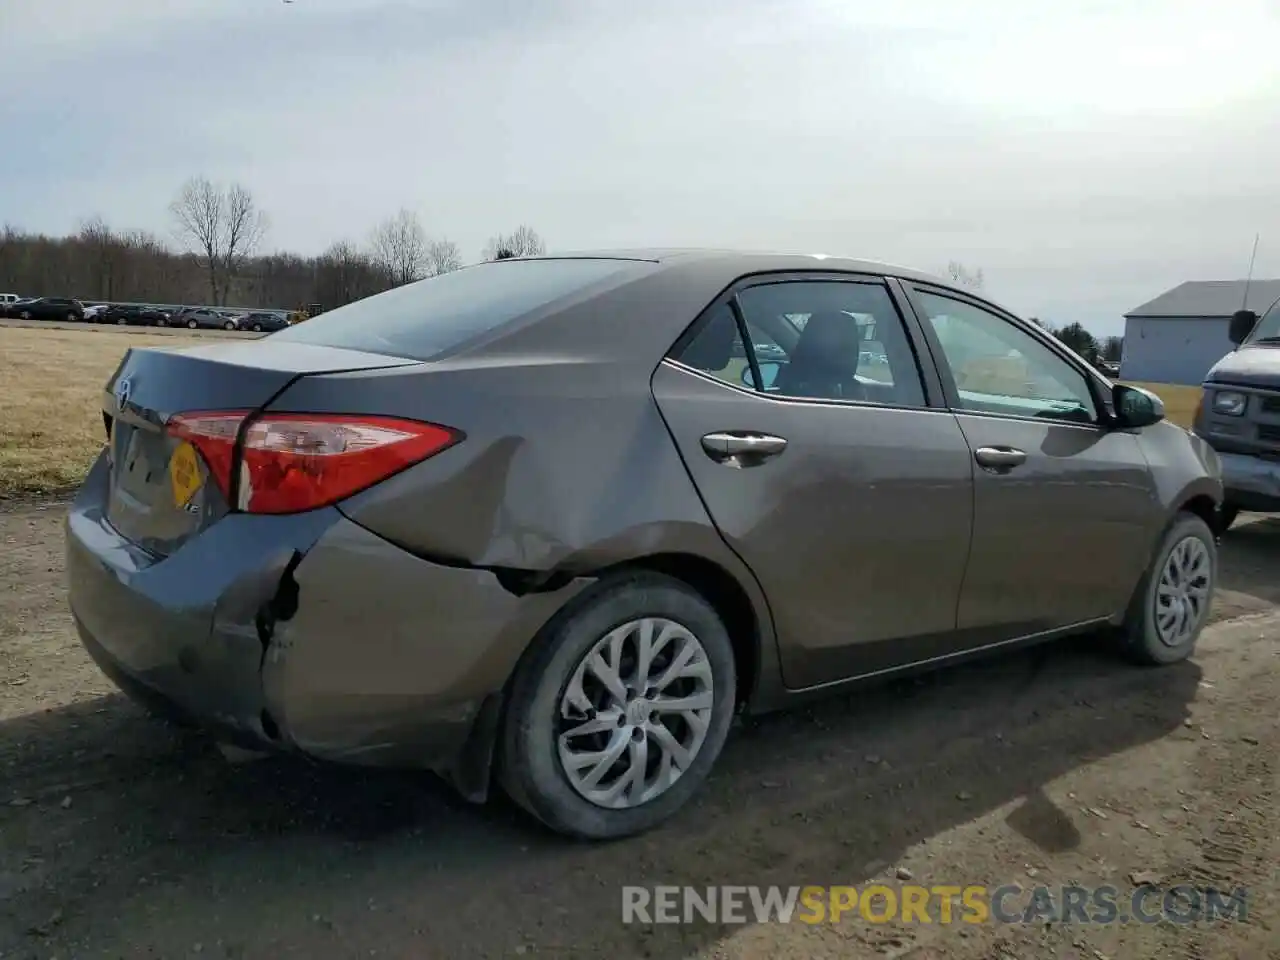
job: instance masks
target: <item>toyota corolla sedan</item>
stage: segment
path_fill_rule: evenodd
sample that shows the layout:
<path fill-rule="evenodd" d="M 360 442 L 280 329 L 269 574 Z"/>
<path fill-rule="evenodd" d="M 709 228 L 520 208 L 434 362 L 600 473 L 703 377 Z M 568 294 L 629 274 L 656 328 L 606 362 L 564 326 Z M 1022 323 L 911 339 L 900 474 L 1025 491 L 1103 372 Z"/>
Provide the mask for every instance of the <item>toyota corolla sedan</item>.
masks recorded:
<path fill-rule="evenodd" d="M 766 712 L 865 680 L 1102 628 L 1132 660 L 1168 665 L 1191 655 L 1209 610 L 1218 565 L 1212 520 L 1223 496 L 1218 460 L 1208 445 L 1167 421 L 1154 394 L 1108 382 L 1046 332 L 972 293 L 901 267 L 827 257 L 679 251 L 569 255 L 483 263 L 359 301 L 258 341 L 222 342 L 179 350 L 130 349 L 101 395 L 106 442 L 66 521 L 71 605 L 85 647 L 124 691 L 231 742 L 353 763 L 434 769 L 477 803 L 497 784 L 554 830 L 589 839 L 645 831 L 674 814 L 707 779 L 738 711 Z"/>

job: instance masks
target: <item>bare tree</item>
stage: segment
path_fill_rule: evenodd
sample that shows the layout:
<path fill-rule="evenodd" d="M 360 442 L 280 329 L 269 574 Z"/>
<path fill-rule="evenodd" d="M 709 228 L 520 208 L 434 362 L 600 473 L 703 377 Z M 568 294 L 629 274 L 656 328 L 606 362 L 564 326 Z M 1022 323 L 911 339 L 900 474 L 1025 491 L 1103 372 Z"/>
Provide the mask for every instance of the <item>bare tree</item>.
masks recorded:
<path fill-rule="evenodd" d="M 485 248 L 484 260 L 504 259 L 512 257 L 540 256 L 546 253 L 546 243 L 530 226 L 522 225 L 509 235 L 499 234 L 490 238 Z"/>
<path fill-rule="evenodd" d="M 455 242 L 445 239 L 440 239 L 429 242 L 427 250 L 427 276 L 435 276 L 454 271 L 461 268 L 462 264 L 461 251 Z"/>
<path fill-rule="evenodd" d="M 344 240 L 333 243 L 315 263 L 313 297 L 309 302 L 319 302 L 327 308 L 336 307 L 379 292 L 386 289 L 386 274 L 374 263 L 371 256 L 361 251 L 352 243 Z"/>
<path fill-rule="evenodd" d="M 984 285 L 984 276 L 981 268 L 971 270 L 961 262 L 953 260 L 949 262 L 946 271 L 947 277 L 955 284 L 977 290 L 981 290 Z"/>
<path fill-rule="evenodd" d="M 260 242 L 266 227 L 265 216 L 257 207 L 250 192 L 240 184 L 233 184 L 224 189 L 203 177 L 195 177 L 186 182 L 170 207 L 179 235 L 189 247 L 194 247 L 204 258 L 208 274 L 210 295 L 214 304 L 224 305 L 233 279 Z"/>
<path fill-rule="evenodd" d="M 93 274 L 93 296 L 109 300 L 114 296 L 114 275 L 120 244 L 110 227 L 103 218 L 95 215 L 82 222 L 77 239 L 89 255 Z"/>
<path fill-rule="evenodd" d="M 428 238 L 416 214 L 403 207 L 399 212 L 381 223 L 374 229 L 371 240 L 371 252 L 374 262 L 385 271 L 392 285 L 397 286 L 416 281 L 426 275 L 428 260 Z"/>

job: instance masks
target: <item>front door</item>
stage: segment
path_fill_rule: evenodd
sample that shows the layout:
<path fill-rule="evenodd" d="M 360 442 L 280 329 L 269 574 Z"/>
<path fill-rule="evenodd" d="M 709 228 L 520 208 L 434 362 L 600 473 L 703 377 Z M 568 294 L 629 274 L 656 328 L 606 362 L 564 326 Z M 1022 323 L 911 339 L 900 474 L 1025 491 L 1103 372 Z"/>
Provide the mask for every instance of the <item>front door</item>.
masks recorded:
<path fill-rule="evenodd" d="M 1158 525 L 1159 504 L 1150 471 L 1134 433 L 1106 427 L 1088 373 L 1028 326 L 955 294 L 916 285 L 911 291 L 912 300 L 934 338 L 945 385 L 975 461 L 974 540 L 958 613 L 958 627 L 990 641 L 1038 633 L 1113 615 L 1124 609 L 1147 562 L 1151 530 Z"/>
<path fill-rule="evenodd" d="M 884 282 L 811 279 L 749 284 L 714 305 L 653 376 L 654 395 L 715 525 L 760 580 L 775 620 L 786 684 L 793 688 L 812 686 L 950 652 L 971 533 L 973 461 L 954 415 L 928 401 L 907 329 Z"/>

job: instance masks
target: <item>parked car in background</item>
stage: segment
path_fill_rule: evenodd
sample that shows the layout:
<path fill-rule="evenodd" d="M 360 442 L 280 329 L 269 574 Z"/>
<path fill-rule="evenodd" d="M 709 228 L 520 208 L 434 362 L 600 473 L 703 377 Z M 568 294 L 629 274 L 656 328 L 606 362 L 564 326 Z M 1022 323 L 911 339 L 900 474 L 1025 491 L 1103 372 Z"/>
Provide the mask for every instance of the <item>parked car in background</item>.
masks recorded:
<path fill-rule="evenodd" d="M 61 320 L 71 322 L 78 322 L 84 319 L 85 309 L 82 303 L 76 299 L 42 297 L 12 305 L 9 314 L 20 319 L 50 321 Z"/>
<path fill-rule="evenodd" d="M 101 321 L 102 315 L 109 309 L 109 305 L 105 304 L 97 304 L 85 307 L 82 319 L 86 322 L 96 323 Z"/>
<path fill-rule="evenodd" d="M 157 308 L 140 305 L 118 305 L 110 305 L 107 310 L 96 318 L 96 322 L 121 325 L 154 326 L 167 326 L 169 314 Z"/>
<path fill-rule="evenodd" d="M 16 318 L 19 314 L 22 305 L 32 302 L 35 298 L 26 297 L 26 298 L 19 297 L 11 300 L 0 300 L 0 317 Z"/>
<path fill-rule="evenodd" d="M 240 329 L 258 332 L 275 332 L 288 328 L 290 325 L 287 319 L 276 313 L 264 312 L 251 312 L 240 319 Z"/>
<path fill-rule="evenodd" d="M 21 301 L 23 298 L 16 294 L 8 293 L 0 293 L 0 316 L 3 316 L 5 310 L 9 305 Z"/>
<path fill-rule="evenodd" d="M 169 318 L 168 326 L 184 326 L 191 329 L 201 328 L 234 330 L 238 328 L 236 320 L 217 311 L 207 308 L 195 308 L 183 310 Z"/>
<path fill-rule="evenodd" d="M 1159 398 L 1134 386 L 1114 385 L 1044 330 L 949 282 L 886 264 L 805 255 L 651 252 L 488 261 L 358 301 L 261 340 L 128 352 L 101 392 L 107 441 L 66 518 L 68 598 L 86 650 L 124 690 L 243 744 L 354 763 L 422 766 L 445 774 L 468 799 L 483 800 L 493 782 L 549 827 L 584 838 L 615 838 L 651 828 L 681 809 L 709 776 L 739 711 L 767 712 L 865 680 L 1102 628 L 1137 663 L 1174 664 L 1193 654 L 1214 593 L 1218 545 L 1207 523 L 1223 498 L 1219 460 L 1207 443 L 1165 420 Z M 1032 377 L 1008 390 L 956 370 L 1012 354 Z M 782 358 L 760 360 L 755 342 L 774 343 Z"/>

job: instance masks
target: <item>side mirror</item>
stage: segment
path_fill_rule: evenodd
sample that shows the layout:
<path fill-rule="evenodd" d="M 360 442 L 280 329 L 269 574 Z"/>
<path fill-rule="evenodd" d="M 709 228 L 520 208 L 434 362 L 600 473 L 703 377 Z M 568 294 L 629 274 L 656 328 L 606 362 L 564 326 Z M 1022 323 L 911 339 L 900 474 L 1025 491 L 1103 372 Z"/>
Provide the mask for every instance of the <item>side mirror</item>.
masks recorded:
<path fill-rule="evenodd" d="M 1145 427 L 1159 422 L 1165 418 L 1165 411 L 1163 403 L 1157 395 L 1147 390 L 1129 385 L 1119 384 L 1112 388 L 1114 415 L 1121 426 L 1135 428 Z"/>
<path fill-rule="evenodd" d="M 1259 319 L 1258 314 L 1250 310 L 1241 310 L 1234 313 L 1231 318 L 1228 331 L 1230 340 L 1237 346 L 1243 343 L 1255 327 Z"/>
<path fill-rule="evenodd" d="M 782 366 L 781 362 L 757 360 L 757 365 L 760 371 L 761 377 L 764 382 L 760 389 L 767 390 L 773 387 Z M 741 381 L 745 386 L 755 389 L 756 386 L 750 364 L 744 366 L 740 376 Z"/>

